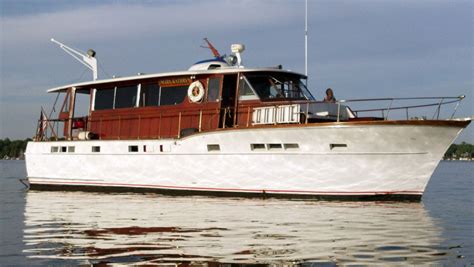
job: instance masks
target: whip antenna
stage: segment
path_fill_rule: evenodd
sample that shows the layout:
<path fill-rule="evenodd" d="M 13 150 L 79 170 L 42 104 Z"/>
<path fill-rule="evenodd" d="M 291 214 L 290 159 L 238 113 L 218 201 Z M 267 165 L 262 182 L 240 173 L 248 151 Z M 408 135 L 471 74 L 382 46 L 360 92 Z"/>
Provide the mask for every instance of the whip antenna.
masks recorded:
<path fill-rule="evenodd" d="M 309 1 L 305 0 L 305 75 L 308 76 L 308 17 L 308 2 Z"/>

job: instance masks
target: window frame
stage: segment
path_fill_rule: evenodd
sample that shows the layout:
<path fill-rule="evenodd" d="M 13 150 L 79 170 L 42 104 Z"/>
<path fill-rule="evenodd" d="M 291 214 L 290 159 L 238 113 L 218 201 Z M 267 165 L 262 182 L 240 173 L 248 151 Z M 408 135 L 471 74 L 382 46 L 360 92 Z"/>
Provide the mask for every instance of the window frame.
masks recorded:
<path fill-rule="evenodd" d="M 308 82 L 306 77 L 293 73 L 289 73 L 281 72 L 283 73 L 269 72 L 249 72 L 245 73 L 240 73 L 246 80 L 250 87 L 256 95 L 261 101 L 289 101 L 308 100 L 310 101 L 315 99 L 314 97 L 308 89 L 304 81 Z M 299 81 L 297 85 L 299 89 L 299 93 L 303 96 L 300 98 L 286 97 L 264 97 L 258 93 L 259 91 L 255 89 L 254 85 L 250 81 L 247 76 L 261 78 L 265 78 L 280 82 L 281 86 L 287 86 L 285 85 L 293 80 L 290 78 L 295 78 Z M 270 86 L 269 90 L 273 89 L 279 91 L 284 95 L 285 91 L 280 88 L 276 86 Z M 281 82 L 278 78 L 281 79 L 280 75 L 286 78 L 285 82 Z M 239 93 L 239 101 L 240 99 L 240 91 Z M 274 83 L 273 81 L 269 83 Z"/>
<path fill-rule="evenodd" d="M 223 75 L 215 75 L 207 78 L 207 84 L 205 92 L 206 92 L 205 98 L 206 102 L 211 103 L 221 102 L 221 92 L 224 78 Z M 209 100 L 209 95 L 210 83 L 211 79 L 218 79 L 219 81 L 216 98 L 213 100 Z"/>
<path fill-rule="evenodd" d="M 183 84 L 179 84 L 181 85 L 162 86 L 159 87 L 159 99 L 158 106 L 174 106 L 182 104 L 185 100 L 187 95 L 187 90 L 188 92 L 189 85 Z M 185 93 L 182 100 L 180 102 L 176 102 L 173 104 L 162 104 L 162 99 L 163 101 L 162 95 L 162 91 L 165 87 L 166 89 L 173 88 L 179 88 L 177 87 L 181 87 L 185 88 Z"/>
<path fill-rule="evenodd" d="M 116 85 L 112 87 L 95 88 L 91 89 L 93 90 L 92 95 L 92 106 L 91 110 L 93 111 L 112 110 L 119 109 L 134 108 L 139 107 L 140 95 L 141 87 L 141 83 L 136 83 L 138 84 L 119 85 L 121 86 Z M 117 97 L 117 90 L 120 86 L 120 88 L 127 87 L 136 87 L 136 100 L 133 106 L 129 107 L 122 107 L 118 108 L 116 107 Z M 111 90 L 109 89 L 113 89 L 113 97 L 112 108 L 106 108 L 96 109 L 97 97 L 97 93 L 98 91 L 107 90 Z"/>
<path fill-rule="evenodd" d="M 114 102 L 113 109 L 119 109 L 132 108 L 136 108 L 137 106 L 137 102 L 139 101 L 138 88 L 140 84 L 131 84 L 133 85 L 115 86 L 114 91 Z M 136 92 L 135 90 L 136 96 L 135 94 L 136 100 L 133 106 L 129 107 L 121 107 L 117 108 L 116 106 L 117 100 L 117 92 L 119 87 L 122 88 L 129 87 L 133 87 L 135 86 L 136 88 Z"/>
<path fill-rule="evenodd" d="M 158 107 L 160 106 L 161 90 L 161 86 L 158 81 L 155 81 L 151 82 L 141 83 L 139 84 L 140 88 L 138 100 L 137 107 L 141 108 L 148 107 Z M 146 100 L 147 102 L 146 98 L 144 103 L 142 98 L 143 94 L 143 90 L 145 86 L 149 86 L 147 85 L 153 85 L 157 87 L 158 94 L 157 95 L 157 102 L 152 105 L 147 105 Z"/>
<path fill-rule="evenodd" d="M 252 100 L 260 100 L 260 98 L 253 87 L 248 80 L 246 76 L 241 73 L 239 73 L 239 87 L 238 85 L 239 93 L 239 101 Z M 242 95 L 241 86 L 242 79 L 245 82 L 250 89 L 252 91 L 253 95 Z"/>

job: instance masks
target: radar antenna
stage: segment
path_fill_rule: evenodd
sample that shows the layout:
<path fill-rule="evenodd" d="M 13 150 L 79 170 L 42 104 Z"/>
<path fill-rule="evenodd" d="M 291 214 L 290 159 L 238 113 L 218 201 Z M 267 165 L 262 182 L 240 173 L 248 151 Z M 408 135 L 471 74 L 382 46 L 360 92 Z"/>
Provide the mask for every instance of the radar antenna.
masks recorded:
<path fill-rule="evenodd" d="M 60 48 L 64 50 L 64 51 L 84 65 L 91 70 L 92 70 L 93 74 L 93 80 L 97 80 L 98 78 L 98 74 L 97 59 L 95 58 L 96 52 L 90 48 L 87 52 L 87 54 L 82 53 L 74 49 L 69 47 L 62 43 L 52 38 L 51 41 L 59 45 Z"/>

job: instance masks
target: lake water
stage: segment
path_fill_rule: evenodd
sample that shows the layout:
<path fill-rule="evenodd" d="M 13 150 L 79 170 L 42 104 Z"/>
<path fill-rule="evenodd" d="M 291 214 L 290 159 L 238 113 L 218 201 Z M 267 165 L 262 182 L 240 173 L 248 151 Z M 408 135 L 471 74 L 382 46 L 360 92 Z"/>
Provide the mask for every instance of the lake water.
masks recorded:
<path fill-rule="evenodd" d="M 0 265 L 26 265 L 155 264 L 164 265 L 181 264 L 199 266 L 219 263 L 297 265 L 307 266 L 364 265 L 382 264 L 387 265 L 470 265 L 474 264 L 474 210 L 473 206 L 474 188 L 474 162 L 441 162 L 431 180 L 421 203 L 391 202 L 343 202 L 299 201 L 272 199 L 221 198 L 207 197 L 172 197 L 155 194 L 106 194 L 79 192 L 60 192 L 26 191 L 18 179 L 26 176 L 24 161 L 0 161 Z"/>

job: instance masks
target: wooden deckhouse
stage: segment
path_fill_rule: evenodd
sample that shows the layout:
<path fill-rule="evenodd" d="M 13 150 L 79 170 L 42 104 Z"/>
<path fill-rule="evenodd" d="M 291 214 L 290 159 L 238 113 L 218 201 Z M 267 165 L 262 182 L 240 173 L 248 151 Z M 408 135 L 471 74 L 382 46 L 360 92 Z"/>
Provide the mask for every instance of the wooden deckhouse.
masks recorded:
<path fill-rule="evenodd" d="M 64 123 L 64 137 L 69 140 L 78 139 L 146 139 L 182 137 L 196 132 L 217 130 L 221 129 L 250 127 L 261 124 L 276 124 L 280 122 L 275 116 L 284 116 L 283 121 L 287 123 L 300 123 L 302 118 L 300 112 L 301 105 L 314 99 L 304 85 L 306 76 L 276 68 L 250 69 L 226 67 L 223 62 L 213 60 L 199 63 L 201 69 L 192 69 L 188 71 L 110 79 L 76 84 L 51 89 L 47 92 L 66 93 L 58 120 Z M 88 115 L 80 117 L 75 115 L 77 94 L 89 95 Z M 284 114 L 269 110 L 262 110 L 257 117 L 256 109 L 268 106 L 274 107 L 280 105 Z M 194 100 L 192 89 L 202 90 Z M 88 132 L 87 136 L 81 137 L 80 132 Z M 256 119 L 264 119 L 267 123 L 255 121 Z M 328 121 L 335 119 L 327 117 Z"/>

